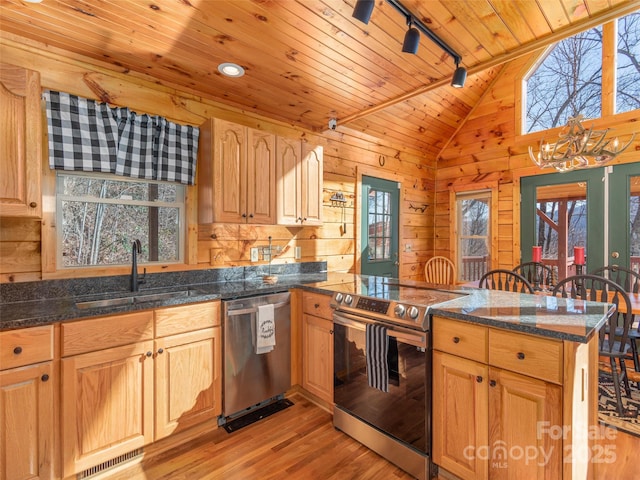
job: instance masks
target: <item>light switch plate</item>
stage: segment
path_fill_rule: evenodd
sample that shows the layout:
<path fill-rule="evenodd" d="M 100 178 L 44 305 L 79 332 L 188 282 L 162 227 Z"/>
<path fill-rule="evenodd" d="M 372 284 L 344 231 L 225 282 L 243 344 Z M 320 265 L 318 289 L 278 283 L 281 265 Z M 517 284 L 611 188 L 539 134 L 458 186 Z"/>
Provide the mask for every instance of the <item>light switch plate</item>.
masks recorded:
<path fill-rule="evenodd" d="M 296 246 L 295 249 L 295 259 L 301 259 L 302 255 L 301 246 Z"/>
<path fill-rule="evenodd" d="M 259 260 L 259 251 L 258 247 L 254 247 L 250 249 L 250 261 L 253 262 L 258 262 Z"/>

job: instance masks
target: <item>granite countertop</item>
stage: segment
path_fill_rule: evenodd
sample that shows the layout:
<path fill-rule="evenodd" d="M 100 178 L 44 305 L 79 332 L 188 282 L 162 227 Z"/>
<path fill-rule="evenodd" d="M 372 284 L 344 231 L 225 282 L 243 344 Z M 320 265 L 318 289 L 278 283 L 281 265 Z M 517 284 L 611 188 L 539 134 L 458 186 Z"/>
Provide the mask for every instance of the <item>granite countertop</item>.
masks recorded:
<path fill-rule="evenodd" d="M 612 306 L 604 303 L 559 298 L 541 295 L 519 294 L 457 286 L 441 287 L 418 282 L 367 276 L 347 273 L 307 271 L 303 270 L 278 276 L 277 284 L 263 283 L 262 277 L 226 272 L 223 281 L 202 282 L 203 278 L 194 276 L 173 278 L 173 285 L 161 285 L 156 282 L 136 294 L 126 291 L 112 291 L 105 287 L 107 281 L 102 282 L 102 290 L 94 285 L 86 286 L 84 282 L 65 284 L 65 289 L 48 288 L 43 294 L 42 282 L 32 282 L 39 285 L 5 286 L 0 297 L 0 331 L 55 323 L 77 319 L 221 299 L 229 299 L 285 291 L 295 287 L 328 295 L 335 292 L 367 294 L 372 284 L 394 281 L 408 287 L 435 288 L 464 293 L 459 298 L 430 306 L 430 313 L 470 322 L 564 340 L 587 342 L 604 323 Z M 88 308 L 78 308 L 78 303 L 114 298 L 126 298 L 145 297 L 150 301 L 134 301 L 125 305 Z M 171 292 L 181 292 L 176 296 L 157 299 L 148 295 L 166 294 Z"/>

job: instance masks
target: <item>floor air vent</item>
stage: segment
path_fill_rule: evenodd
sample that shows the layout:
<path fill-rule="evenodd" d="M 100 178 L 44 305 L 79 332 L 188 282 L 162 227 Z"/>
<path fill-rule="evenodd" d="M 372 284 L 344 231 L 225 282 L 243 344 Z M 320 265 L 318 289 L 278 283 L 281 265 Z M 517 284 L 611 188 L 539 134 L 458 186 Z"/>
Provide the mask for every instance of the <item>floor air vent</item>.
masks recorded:
<path fill-rule="evenodd" d="M 90 478 L 112 468 L 139 456 L 143 454 L 143 448 L 139 448 L 132 451 L 121 455 L 90 468 L 76 475 L 76 480 L 82 480 Z"/>

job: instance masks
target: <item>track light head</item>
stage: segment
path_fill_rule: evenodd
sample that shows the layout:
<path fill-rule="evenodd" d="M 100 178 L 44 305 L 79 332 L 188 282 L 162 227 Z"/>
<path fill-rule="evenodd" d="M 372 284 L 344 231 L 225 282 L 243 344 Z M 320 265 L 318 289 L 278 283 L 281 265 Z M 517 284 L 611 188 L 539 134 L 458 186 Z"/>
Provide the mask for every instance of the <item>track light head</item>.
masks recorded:
<path fill-rule="evenodd" d="M 402 51 L 406 53 L 416 54 L 419 46 L 420 40 L 420 34 L 417 28 L 410 26 L 405 35 L 403 44 Z"/>
<path fill-rule="evenodd" d="M 368 24 L 375 4 L 375 0 L 357 0 L 354 9 L 352 16 L 365 24 Z"/>
<path fill-rule="evenodd" d="M 451 85 L 456 88 L 460 88 L 464 86 L 466 80 L 467 72 L 465 68 L 458 65 L 454 72 L 452 80 Z"/>

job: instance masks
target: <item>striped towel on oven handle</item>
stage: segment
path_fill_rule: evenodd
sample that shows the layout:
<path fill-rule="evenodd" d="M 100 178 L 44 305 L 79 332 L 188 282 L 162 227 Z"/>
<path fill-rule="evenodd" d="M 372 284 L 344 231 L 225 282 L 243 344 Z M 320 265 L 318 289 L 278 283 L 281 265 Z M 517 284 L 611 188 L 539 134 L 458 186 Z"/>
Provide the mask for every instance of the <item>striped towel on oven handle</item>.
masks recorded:
<path fill-rule="evenodd" d="M 388 392 L 389 374 L 389 370 L 387 361 L 388 347 L 387 327 L 377 324 L 366 324 L 366 360 L 368 385 L 384 392 Z"/>

